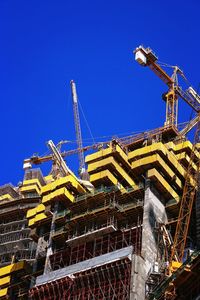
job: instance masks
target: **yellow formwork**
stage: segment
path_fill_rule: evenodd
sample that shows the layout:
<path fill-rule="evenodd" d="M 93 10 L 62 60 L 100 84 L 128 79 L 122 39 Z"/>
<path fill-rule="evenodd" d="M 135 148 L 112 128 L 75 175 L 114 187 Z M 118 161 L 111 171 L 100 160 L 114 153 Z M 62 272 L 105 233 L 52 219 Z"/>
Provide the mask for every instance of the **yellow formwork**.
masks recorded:
<path fill-rule="evenodd" d="M 171 199 L 173 199 L 172 198 L 176 200 L 176 202 L 179 202 L 180 198 L 179 196 L 172 187 L 163 177 L 154 167 L 154 169 L 148 170 L 147 173 L 147 177 L 151 179 L 154 183 L 158 191 L 162 193 L 163 190 L 165 194 L 168 194 L 168 198 Z"/>
<path fill-rule="evenodd" d="M 85 161 L 87 163 L 91 163 L 92 161 L 92 163 L 96 161 L 101 160 L 101 159 L 107 157 L 105 156 L 110 156 L 112 153 L 112 148 L 108 147 L 108 148 L 100 150 L 96 152 L 86 156 Z"/>
<path fill-rule="evenodd" d="M 110 184 L 108 185 L 119 185 L 120 188 L 121 189 L 123 189 L 125 191 L 124 187 L 121 185 L 118 184 L 120 183 L 119 182 L 115 176 L 108 170 L 104 170 L 106 171 L 101 171 L 97 173 L 90 175 L 90 182 L 95 186 L 97 182 L 98 187 L 100 184 L 105 185 L 105 183 Z"/>
<path fill-rule="evenodd" d="M 176 154 L 175 154 L 177 158 L 178 161 L 184 160 L 187 164 L 188 162 L 189 164 L 190 158 L 187 154 L 186 152 L 181 152 Z"/>
<path fill-rule="evenodd" d="M 169 142 L 164 144 L 165 146 L 169 151 L 174 150 L 175 145 L 174 142 L 170 141 L 172 142 Z"/>
<path fill-rule="evenodd" d="M 190 154 L 193 149 L 193 144 L 189 141 L 186 141 L 182 142 L 178 143 L 180 144 L 175 144 L 171 142 L 170 147 L 173 151 L 173 153 L 174 151 L 176 155 L 178 151 L 179 152 L 183 152 L 184 151 Z M 200 156 L 199 152 L 197 151 L 194 152 L 194 153 L 196 157 L 197 160 Z"/>
<path fill-rule="evenodd" d="M 30 227 L 34 225 L 35 223 L 35 215 L 33 216 L 29 216 L 28 221 L 28 226 L 30 226 Z"/>
<path fill-rule="evenodd" d="M 175 169 L 177 169 L 180 165 L 180 164 L 177 159 L 177 156 L 169 151 L 163 143 L 159 142 L 160 143 L 156 143 L 149 146 L 144 147 L 140 149 L 135 150 L 129 153 L 128 156 L 130 161 L 136 160 L 138 157 L 140 158 L 148 156 L 153 154 L 157 154 L 158 153 L 169 165 Z"/>
<path fill-rule="evenodd" d="M 190 157 L 188 156 L 186 152 L 181 152 L 177 154 L 176 153 L 177 159 L 178 161 L 182 161 L 186 164 L 189 165 L 190 161 Z M 191 164 L 192 169 L 195 171 L 197 170 L 197 166 L 193 161 Z"/>
<path fill-rule="evenodd" d="M 42 201 L 42 203 L 46 203 L 44 204 L 51 202 L 53 200 L 57 200 L 66 201 L 66 200 L 70 202 L 74 202 L 75 198 L 66 188 L 62 188 L 55 190 L 56 191 L 50 193 L 47 195 L 43 196 Z"/>
<path fill-rule="evenodd" d="M 45 206 L 44 204 L 40 204 L 35 207 L 36 208 L 31 209 L 30 208 L 27 212 L 26 218 L 27 216 L 28 219 L 33 217 L 34 216 L 38 213 L 44 212 L 45 210 Z"/>
<path fill-rule="evenodd" d="M 36 223 L 47 218 L 47 217 L 44 212 L 45 210 L 45 205 L 43 204 L 38 204 L 37 207 L 34 208 L 27 211 L 27 215 L 26 216 L 28 220 L 29 218 L 28 224 L 30 227 L 34 225 Z"/>
<path fill-rule="evenodd" d="M 190 150 L 190 152 L 193 148 L 193 146 L 191 142 L 189 141 L 183 141 L 185 142 L 181 142 L 177 144 L 174 144 L 173 150 L 174 152 L 183 151 L 186 149 Z"/>
<path fill-rule="evenodd" d="M 44 179 L 46 183 L 50 183 L 54 181 L 54 179 L 52 175 L 48 175 L 44 177 Z"/>
<path fill-rule="evenodd" d="M 40 213 L 45 211 L 45 205 L 41 203 L 38 205 L 37 205 L 36 209 L 36 213 Z"/>
<path fill-rule="evenodd" d="M 0 298 L 3 297 L 5 297 L 8 293 L 8 288 L 2 288 L 4 289 L 0 289 Z"/>
<path fill-rule="evenodd" d="M 185 173 L 185 171 L 181 165 L 177 162 L 176 169 L 177 170 L 176 174 L 174 173 L 168 165 L 168 164 L 164 162 L 164 161 L 160 156 L 159 154 L 153 154 L 153 155 L 136 160 L 138 161 L 133 161 L 131 165 L 133 170 L 140 169 L 142 173 L 143 172 L 153 167 L 157 167 L 159 168 L 158 171 L 160 171 L 161 170 L 166 176 L 172 180 L 173 178 L 173 183 L 177 185 L 181 190 L 183 186 L 181 181 L 178 177 L 179 174 L 179 176 L 181 175 L 184 179 Z"/>
<path fill-rule="evenodd" d="M 39 213 L 35 215 L 35 217 L 29 219 L 28 226 L 32 227 L 36 223 L 40 222 L 48 218 L 45 214 L 46 213 Z"/>
<path fill-rule="evenodd" d="M 38 179 L 36 178 L 34 179 L 32 179 L 23 181 L 23 184 L 21 188 L 20 187 L 20 192 L 30 192 L 35 191 L 39 194 L 40 194 L 41 186 L 41 185 Z"/>
<path fill-rule="evenodd" d="M 48 217 L 44 214 L 46 213 L 38 213 L 35 217 L 35 223 L 45 219 Z"/>
<path fill-rule="evenodd" d="M 38 206 L 32 209 L 28 210 L 27 214 L 27 218 L 29 219 L 28 225 L 31 227 L 33 227 L 38 223 L 47 219 L 48 219 L 48 217 L 45 213 L 45 211 L 46 205 L 47 205 L 52 201 L 56 201 L 56 200 L 68 202 L 74 202 L 75 197 L 65 188 L 63 187 L 64 188 L 57 189 L 52 192 L 48 194 L 43 196 L 42 201 Z M 62 180 L 62 181 L 58 181 L 62 183 L 61 184 L 66 181 Z"/>
<path fill-rule="evenodd" d="M 25 261 L 19 261 L 21 262 L 14 263 L 7 266 L 3 267 L 0 268 L 0 278 L 3 277 L 4 277 L 9 274 L 20 270 L 25 268 L 25 263 L 26 265 Z"/>
<path fill-rule="evenodd" d="M 33 184 L 31 185 L 23 186 L 20 188 L 20 192 L 22 193 L 27 192 L 33 192 L 31 191 L 37 192 L 38 195 L 40 195 L 40 190 L 37 185 L 38 184 Z"/>
<path fill-rule="evenodd" d="M 3 297 L 7 296 L 8 292 L 8 287 L 2 288 L 1 287 L 8 285 L 11 281 L 11 274 L 18 271 L 22 270 L 26 268 L 26 262 L 24 261 L 19 261 L 21 262 L 14 263 L 7 266 L 3 267 L 0 268 L 0 298 Z"/>
<path fill-rule="evenodd" d="M 103 170 L 105 171 L 101 171 L 97 173 L 90 175 L 90 182 L 94 184 L 97 181 L 103 181 L 104 179 L 109 180 L 107 181 L 111 183 L 111 185 L 117 185 L 118 181 L 114 175 L 108 170 Z"/>
<path fill-rule="evenodd" d="M 6 194 L 1 196 L 0 197 L 0 201 L 3 200 L 13 200 L 12 196 L 10 194 Z"/>
<path fill-rule="evenodd" d="M 11 279 L 11 276 L 6 276 L 1 278 L 0 279 L 0 287 L 4 286 L 9 284 Z"/>
<path fill-rule="evenodd" d="M 163 143 L 154 143 L 154 144 L 137 149 L 128 153 L 128 158 L 131 163 L 132 161 L 145 156 L 149 156 L 150 154 L 157 153 L 159 151 L 163 152 L 164 155 L 166 155 L 166 150 L 168 150 L 164 148 Z"/>
<path fill-rule="evenodd" d="M 30 227 L 32 227 L 35 223 L 35 218 L 31 218 L 30 220 L 29 218 L 28 225 Z"/>
<path fill-rule="evenodd" d="M 94 153 L 87 156 L 86 157 L 85 162 L 88 163 L 92 163 L 96 161 L 103 159 L 101 158 L 106 158 L 106 157 L 114 155 L 115 156 L 116 154 L 122 158 L 127 164 L 129 164 L 128 160 L 128 156 L 126 154 L 121 148 L 120 146 L 116 144 L 114 147 L 115 148 L 111 147 L 104 149 L 100 150 Z"/>
<path fill-rule="evenodd" d="M 200 147 L 200 143 L 196 143 L 196 147 L 199 151 Z"/>
<path fill-rule="evenodd" d="M 191 142 L 190 141 L 186 141 L 178 144 L 174 144 L 173 142 L 170 142 L 164 145 L 166 146 L 168 150 L 172 150 L 172 151 L 176 157 L 178 161 L 183 162 L 186 166 L 189 164 L 190 160 L 190 154 L 193 148 L 193 146 Z M 193 161 L 192 163 L 192 167 L 194 171 L 197 170 L 197 166 Z M 200 157 L 199 156 L 198 152 L 196 150 L 195 153 L 196 158 Z"/>
<path fill-rule="evenodd" d="M 36 208 L 32 208 L 34 209 L 29 209 L 27 212 L 26 218 L 27 217 L 29 219 L 35 216 L 36 214 Z"/>
<path fill-rule="evenodd" d="M 120 154 L 120 156 L 124 159 L 122 160 L 126 161 L 129 165 L 128 158 L 127 154 L 123 151 L 119 145 L 116 145 L 114 154 L 115 152 Z"/>
<path fill-rule="evenodd" d="M 40 190 L 42 186 L 41 185 L 40 181 L 36 178 L 33 179 L 25 180 L 23 182 L 23 186 L 27 186 L 35 184 L 37 185 Z"/>
<path fill-rule="evenodd" d="M 128 155 L 130 161 L 135 160 L 139 157 L 140 158 L 153 154 L 159 153 L 171 167 L 178 170 L 181 176 L 185 176 L 184 170 L 180 163 L 180 159 L 186 158 L 189 163 L 190 158 L 186 154 L 185 158 L 183 152 L 178 152 L 180 153 L 176 154 L 179 150 L 184 150 L 187 146 L 191 151 L 192 149 L 192 145 L 190 142 L 186 142 L 176 145 L 172 142 L 165 144 L 164 144 L 160 142 L 142 148 L 131 152 Z M 192 162 L 192 167 L 195 171 L 197 167 L 194 163 L 193 164 Z M 169 151 L 169 149 L 173 149 L 174 153 Z"/>
<path fill-rule="evenodd" d="M 69 175 L 58 179 L 53 182 L 48 184 L 43 187 L 42 186 L 41 192 L 43 195 L 53 191 L 59 188 L 59 187 L 66 186 L 66 185 L 70 187 L 71 186 L 73 190 L 77 191 L 77 195 L 79 193 L 81 194 L 86 192 L 86 191 L 76 179 L 71 175 Z"/>
<path fill-rule="evenodd" d="M 129 186 L 135 186 L 136 184 L 133 180 L 115 160 L 113 157 L 109 157 L 93 163 L 92 163 L 88 165 L 88 173 L 91 174 L 98 172 L 98 174 L 101 168 L 102 170 L 109 169 L 110 172 L 114 171 L 116 177 L 120 177 L 120 179 L 118 178 L 118 182 L 120 183 L 122 182 L 124 186 L 125 184 Z M 110 170 L 111 169 L 113 170 Z"/>

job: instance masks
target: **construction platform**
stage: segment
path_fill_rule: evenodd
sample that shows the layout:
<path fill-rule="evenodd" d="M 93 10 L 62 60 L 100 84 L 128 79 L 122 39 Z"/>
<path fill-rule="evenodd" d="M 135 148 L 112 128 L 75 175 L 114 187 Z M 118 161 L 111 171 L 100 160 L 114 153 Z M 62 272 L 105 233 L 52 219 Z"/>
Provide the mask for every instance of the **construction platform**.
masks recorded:
<path fill-rule="evenodd" d="M 167 261 L 165 245 L 161 235 L 161 229 L 163 225 L 174 235 L 185 178 L 186 171 L 193 148 L 191 142 L 186 140 L 179 141 L 175 137 L 169 141 L 164 136 L 148 139 L 144 136 L 132 141 L 126 147 L 114 140 L 102 149 L 86 156 L 87 169 L 93 189 L 89 190 L 75 175 L 59 176 L 55 178 L 51 175 L 43 176 L 39 169 L 32 169 L 26 170 L 23 182 L 17 187 L 7 185 L 0 187 L 0 212 L 1 216 L 0 231 L 0 257 L 1 261 L 0 276 L 0 291 L 1 299 L 71 299 L 105 299 L 144 299 L 151 296 L 158 282 L 162 282 Z M 199 153 L 195 152 L 192 167 L 195 171 Z M 189 237 L 195 241 L 196 237 L 192 224 Z M 178 278 L 176 282 L 177 292 L 181 289 Z M 195 180 L 191 176 L 190 183 L 195 186 Z"/>

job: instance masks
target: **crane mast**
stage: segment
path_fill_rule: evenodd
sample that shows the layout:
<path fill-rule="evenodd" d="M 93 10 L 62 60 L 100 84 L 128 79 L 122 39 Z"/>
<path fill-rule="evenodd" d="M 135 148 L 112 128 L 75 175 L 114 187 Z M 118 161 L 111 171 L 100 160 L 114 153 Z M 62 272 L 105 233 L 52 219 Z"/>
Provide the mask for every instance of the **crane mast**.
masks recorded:
<path fill-rule="evenodd" d="M 70 83 L 71 84 L 71 88 L 73 104 L 74 120 L 75 124 L 76 138 L 78 149 L 80 149 L 79 153 L 78 151 L 79 163 L 79 173 L 81 177 L 82 178 L 83 178 L 86 171 L 84 157 L 84 153 L 82 149 L 83 148 L 80 121 L 78 106 L 78 99 L 77 95 L 75 82 L 72 79 Z"/>
<path fill-rule="evenodd" d="M 171 255 L 170 262 L 175 261 L 182 263 L 187 237 L 188 231 L 192 210 L 193 205 L 195 197 L 199 184 L 200 159 L 199 154 L 200 131 L 200 111 L 198 114 L 197 128 L 196 129 L 193 147 L 191 153 L 188 167 L 186 172 L 185 183 L 183 190 L 183 193 L 180 206 L 179 213 L 173 245 Z M 193 164 L 195 160 L 196 160 L 196 169 L 194 170 Z M 194 159 L 197 153 L 198 158 Z"/>

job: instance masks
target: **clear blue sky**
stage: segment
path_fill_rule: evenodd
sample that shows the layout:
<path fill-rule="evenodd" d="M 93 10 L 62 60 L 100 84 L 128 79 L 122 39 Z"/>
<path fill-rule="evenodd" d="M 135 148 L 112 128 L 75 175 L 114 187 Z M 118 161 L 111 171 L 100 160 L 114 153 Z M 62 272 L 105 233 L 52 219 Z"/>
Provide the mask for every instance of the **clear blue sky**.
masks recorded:
<path fill-rule="evenodd" d="M 0 184 L 11 182 L 15 184 L 23 178 L 22 161 L 35 153 L 44 154 L 47 149 L 45 143 L 49 138 L 56 142 L 63 139 L 75 140 L 75 136 L 69 83 L 71 79 L 75 80 L 80 101 L 94 137 L 110 136 L 122 133 L 129 133 L 163 126 L 165 114 L 165 105 L 161 98 L 162 93 L 166 91 L 166 87 L 156 75 L 146 68 L 141 68 L 134 60 L 132 50 L 141 44 L 152 48 L 163 62 L 181 67 L 196 89 L 200 81 L 199 38 L 199 18 L 200 4 L 199 0 L 181 1 L 174 1 L 92 0 L 70 0 L 0 0 L 0 91 L 1 107 L 0 126 L 1 130 L 0 167 Z M 179 122 L 189 120 L 190 110 L 180 107 Z M 83 139 L 91 138 L 81 115 L 83 131 Z"/>

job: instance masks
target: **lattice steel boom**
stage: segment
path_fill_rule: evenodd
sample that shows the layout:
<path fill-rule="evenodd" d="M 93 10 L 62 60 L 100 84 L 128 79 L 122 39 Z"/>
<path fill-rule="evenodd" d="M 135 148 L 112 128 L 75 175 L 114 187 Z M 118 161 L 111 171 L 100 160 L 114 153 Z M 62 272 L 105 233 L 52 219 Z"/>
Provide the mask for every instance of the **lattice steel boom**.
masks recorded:
<path fill-rule="evenodd" d="M 73 104 L 74 118 L 76 134 L 77 145 L 79 149 L 83 149 L 82 138 L 81 130 L 79 113 L 78 106 L 78 99 L 77 95 L 75 82 L 72 79 L 70 83 L 71 85 L 72 96 Z M 85 165 L 84 157 L 84 153 L 83 151 L 79 151 L 78 153 L 79 159 L 79 171 L 80 175 L 84 174 L 86 170 Z"/>

